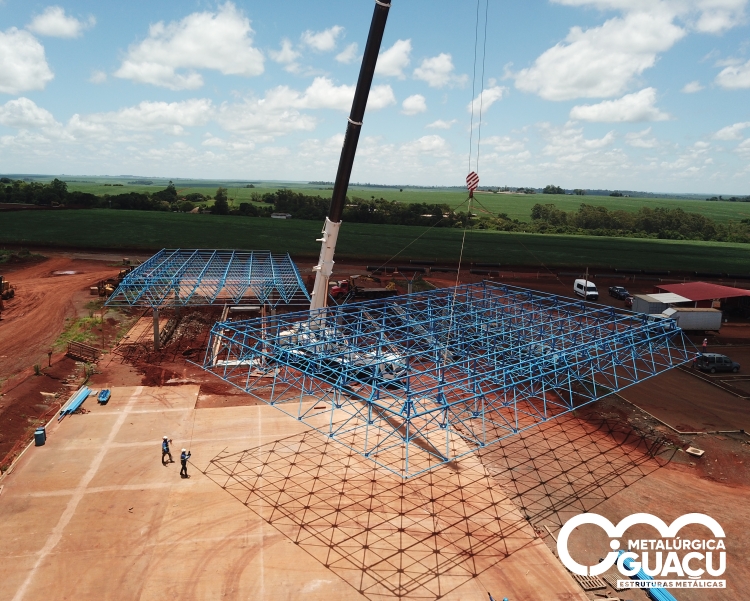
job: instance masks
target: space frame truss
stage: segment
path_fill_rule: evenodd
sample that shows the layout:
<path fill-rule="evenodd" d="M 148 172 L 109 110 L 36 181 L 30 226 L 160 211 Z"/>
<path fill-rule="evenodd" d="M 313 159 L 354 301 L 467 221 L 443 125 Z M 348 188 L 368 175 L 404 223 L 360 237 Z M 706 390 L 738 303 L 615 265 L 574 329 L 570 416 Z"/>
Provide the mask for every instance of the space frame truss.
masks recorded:
<path fill-rule="evenodd" d="M 266 251 L 163 249 L 127 275 L 106 303 L 107 306 L 122 306 L 152 308 L 196 306 L 208 306 L 216 304 L 229 304 L 236 305 L 246 302 L 275 305 L 301 302 L 310 299 L 296 266 L 288 254 L 276 254 Z"/>
<path fill-rule="evenodd" d="M 378 300 L 238 322 L 215 323 L 202 367 L 257 399 L 278 408 L 402 477 L 411 477 L 564 414 L 694 359 L 698 353 L 673 320 L 647 316 L 578 300 L 490 282 L 485 282 Z"/>

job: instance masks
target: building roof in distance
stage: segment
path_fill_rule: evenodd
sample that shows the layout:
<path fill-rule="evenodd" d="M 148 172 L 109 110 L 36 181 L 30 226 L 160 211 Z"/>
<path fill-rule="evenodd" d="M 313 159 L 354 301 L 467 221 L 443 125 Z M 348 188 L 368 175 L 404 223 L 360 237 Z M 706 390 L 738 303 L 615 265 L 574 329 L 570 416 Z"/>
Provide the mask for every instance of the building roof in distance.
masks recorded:
<path fill-rule="evenodd" d="M 634 298 L 642 299 L 650 303 L 673 304 L 689 302 L 692 300 L 673 293 L 659 293 L 657 294 L 638 294 L 634 295 Z"/>
<path fill-rule="evenodd" d="M 674 293 L 686 298 L 691 301 L 699 301 L 723 299 L 750 296 L 750 290 L 743 289 L 702 282 L 690 282 L 689 283 L 662 285 L 657 286 L 658 290 Z"/>

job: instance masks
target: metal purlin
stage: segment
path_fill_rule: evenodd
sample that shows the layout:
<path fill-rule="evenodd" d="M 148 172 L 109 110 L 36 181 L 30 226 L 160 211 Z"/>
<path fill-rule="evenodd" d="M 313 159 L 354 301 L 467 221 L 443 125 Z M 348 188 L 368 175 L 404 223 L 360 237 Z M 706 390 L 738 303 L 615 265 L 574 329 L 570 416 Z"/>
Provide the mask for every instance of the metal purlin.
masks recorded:
<path fill-rule="evenodd" d="M 487 282 L 380 300 L 238 322 L 220 323 L 213 328 L 203 368 L 260 400 L 274 406 L 402 477 L 413 476 L 571 411 L 693 359 L 697 353 L 673 320 L 660 319 L 568 298 Z"/>

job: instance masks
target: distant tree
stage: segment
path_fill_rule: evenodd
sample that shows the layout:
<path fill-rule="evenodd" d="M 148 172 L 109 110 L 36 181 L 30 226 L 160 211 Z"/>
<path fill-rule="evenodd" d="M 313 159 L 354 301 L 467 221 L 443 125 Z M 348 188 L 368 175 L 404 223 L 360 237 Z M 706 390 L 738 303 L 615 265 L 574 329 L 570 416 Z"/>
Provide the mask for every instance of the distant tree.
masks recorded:
<path fill-rule="evenodd" d="M 214 205 L 211 208 L 211 213 L 219 215 L 229 215 L 229 209 L 227 193 L 227 188 L 219 187 L 216 192 Z"/>
<path fill-rule="evenodd" d="M 610 197 L 623 197 L 623 195 L 622 193 L 618 191 L 615 191 L 609 194 Z"/>
<path fill-rule="evenodd" d="M 67 187 L 67 183 L 56 178 L 50 183 L 50 188 L 56 195 L 62 199 L 64 199 L 68 192 Z"/>
<path fill-rule="evenodd" d="M 188 213 L 188 212 L 192 211 L 195 207 L 194 203 L 186 200 L 179 203 L 178 207 L 180 212 Z"/>
<path fill-rule="evenodd" d="M 543 194 L 565 194 L 565 192 L 561 187 L 553 185 L 547 185 L 543 190 Z"/>
<path fill-rule="evenodd" d="M 202 194 L 197 192 L 186 194 L 183 198 L 187 201 L 194 203 L 198 203 L 203 202 L 208 199 L 207 197 Z"/>
<path fill-rule="evenodd" d="M 170 181 L 166 189 L 157 192 L 153 194 L 153 198 L 158 201 L 167 202 L 171 204 L 177 201 L 177 192 L 175 187 L 172 181 Z"/>
<path fill-rule="evenodd" d="M 573 191 L 575 195 L 582 195 L 580 196 L 586 195 L 586 191 L 582 189 L 574 189 L 574 191 Z"/>

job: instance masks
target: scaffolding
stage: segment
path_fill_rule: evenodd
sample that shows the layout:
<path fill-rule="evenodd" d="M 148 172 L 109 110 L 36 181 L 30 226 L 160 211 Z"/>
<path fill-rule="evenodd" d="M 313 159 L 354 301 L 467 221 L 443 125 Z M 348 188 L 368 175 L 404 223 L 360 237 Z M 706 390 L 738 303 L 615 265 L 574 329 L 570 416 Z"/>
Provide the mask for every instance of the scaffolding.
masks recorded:
<path fill-rule="evenodd" d="M 214 324 L 203 367 L 228 382 L 403 477 L 412 477 L 564 414 L 694 359 L 697 353 L 673 320 L 648 316 L 568 298 L 487 282 L 379 300 L 238 322 Z"/>
<path fill-rule="evenodd" d="M 267 251 L 210 250 L 163 249 L 127 275 L 105 304 L 111 307 L 132 307 L 156 309 L 167 307 L 208 306 L 219 304 L 237 305 L 248 302 L 254 302 L 262 305 L 297 304 L 310 299 L 296 266 L 288 254 L 273 254 Z"/>

